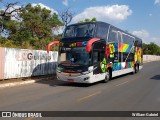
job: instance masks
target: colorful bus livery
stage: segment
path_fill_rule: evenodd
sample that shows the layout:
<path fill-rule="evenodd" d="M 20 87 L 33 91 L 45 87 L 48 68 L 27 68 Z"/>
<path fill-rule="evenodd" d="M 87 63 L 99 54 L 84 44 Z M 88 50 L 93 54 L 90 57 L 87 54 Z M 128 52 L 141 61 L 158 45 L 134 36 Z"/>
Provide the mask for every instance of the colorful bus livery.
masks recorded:
<path fill-rule="evenodd" d="M 113 43 L 115 44 L 110 44 L 106 46 L 106 55 L 107 59 L 112 59 L 111 62 L 113 63 L 112 70 L 113 71 L 124 69 L 122 66 L 122 63 L 123 65 L 125 61 L 125 68 L 133 68 L 135 64 L 135 62 L 137 62 L 136 65 L 138 65 L 137 68 L 136 73 L 140 66 L 142 67 L 143 63 L 142 58 L 142 48 L 140 47 L 136 47 L 128 44 L 118 43 Z M 119 54 L 119 58 L 118 56 Z"/>
<path fill-rule="evenodd" d="M 57 70 L 57 78 L 63 81 L 83 83 L 92 83 L 103 80 L 104 82 L 108 82 L 112 77 L 114 77 L 131 72 L 136 73 L 143 67 L 142 40 L 139 38 L 113 26 L 107 23 L 101 22 L 86 22 L 84 23 L 80 23 L 74 24 L 67 26 L 64 32 L 60 41 L 56 41 L 52 42 L 48 45 L 48 52 L 50 49 L 51 45 L 55 44 L 59 44 L 59 53 Z"/>

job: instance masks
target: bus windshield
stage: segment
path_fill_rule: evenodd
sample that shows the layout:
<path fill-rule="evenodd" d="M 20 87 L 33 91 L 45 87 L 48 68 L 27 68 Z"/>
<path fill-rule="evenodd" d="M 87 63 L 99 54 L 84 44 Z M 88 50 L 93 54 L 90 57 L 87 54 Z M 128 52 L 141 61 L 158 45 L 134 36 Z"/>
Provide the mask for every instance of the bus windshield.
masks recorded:
<path fill-rule="evenodd" d="M 62 37 L 65 38 L 81 37 L 92 37 L 94 33 L 95 24 L 79 24 L 81 25 L 76 25 L 68 26 L 65 30 Z"/>
<path fill-rule="evenodd" d="M 85 66 L 90 64 L 89 53 L 86 52 L 86 48 L 84 47 L 67 48 L 62 47 L 60 49 L 59 64 L 63 65 L 64 66 L 82 66 L 86 65 Z"/>

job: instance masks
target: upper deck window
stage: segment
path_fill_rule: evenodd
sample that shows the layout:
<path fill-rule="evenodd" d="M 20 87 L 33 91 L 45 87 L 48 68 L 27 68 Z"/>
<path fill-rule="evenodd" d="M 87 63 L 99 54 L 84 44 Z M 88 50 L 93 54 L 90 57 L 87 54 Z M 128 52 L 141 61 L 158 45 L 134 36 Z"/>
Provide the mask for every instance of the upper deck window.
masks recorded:
<path fill-rule="evenodd" d="M 94 32 L 95 24 L 80 24 L 78 25 L 68 26 L 65 30 L 63 34 L 63 38 L 67 38 L 80 37 L 92 37 Z"/>
<path fill-rule="evenodd" d="M 123 43 L 133 45 L 134 41 L 134 37 L 130 36 L 126 34 L 122 34 L 123 42 Z"/>
<path fill-rule="evenodd" d="M 135 42 L 135 46 L 140 47 L 142 47 L 142 41 L 140 39 L 136 39 Z"/>
<path fill-rule="evenodd" d="M 111 26 L 110 29 L 109 33 L 108 42 L 117 42 L 118 40 L 118 36 L 116 28 L 115 28 Z"/>

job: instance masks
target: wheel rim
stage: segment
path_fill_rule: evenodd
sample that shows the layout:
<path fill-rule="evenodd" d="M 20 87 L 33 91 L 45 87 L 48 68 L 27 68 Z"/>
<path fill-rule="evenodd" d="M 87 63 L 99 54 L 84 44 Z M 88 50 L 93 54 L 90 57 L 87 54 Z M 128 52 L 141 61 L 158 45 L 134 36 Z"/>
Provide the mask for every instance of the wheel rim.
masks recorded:
<path fill-rule="evenodd" d="M 109 81 L 109 76 L 110 78 L 109 71 L 107 71 L 105 79 L 107 81 Z"/>

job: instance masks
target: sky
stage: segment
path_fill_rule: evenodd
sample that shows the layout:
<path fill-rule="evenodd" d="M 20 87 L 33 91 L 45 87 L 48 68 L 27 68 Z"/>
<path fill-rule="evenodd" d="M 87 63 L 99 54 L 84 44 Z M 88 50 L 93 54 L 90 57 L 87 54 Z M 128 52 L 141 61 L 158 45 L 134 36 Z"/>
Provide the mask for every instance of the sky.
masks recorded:
<path fill-rule="evenodd" d="M 0 5 L 0 9 L 4 9 L 4 7 L 7 3 L 14 2 L 19 2 L 19 5 L 25 5 L 29 3 L 33 3 L 31 4 L 36 5 L 38 4 L 52 11 L 52 13 L 57 12 L 55 13 L 60 13 L 65 10 L 69 8 L 69 9 L 73 14 L 74 12 L 74 16 L 71 23 L 75 23 L 86 18 L 90 18 L 91 19 L 96 16 L 97 20 L 97 21 L 101 21 L 109 23 L 123 30 L 127 30 L 128 32 L 133 34 L 143 39 L 143 42 L 146 43 L 154 42 L 160 46 L 160 0 L 1 0 L 3 1 Z"/>

